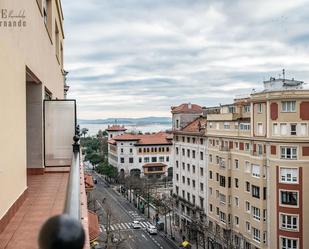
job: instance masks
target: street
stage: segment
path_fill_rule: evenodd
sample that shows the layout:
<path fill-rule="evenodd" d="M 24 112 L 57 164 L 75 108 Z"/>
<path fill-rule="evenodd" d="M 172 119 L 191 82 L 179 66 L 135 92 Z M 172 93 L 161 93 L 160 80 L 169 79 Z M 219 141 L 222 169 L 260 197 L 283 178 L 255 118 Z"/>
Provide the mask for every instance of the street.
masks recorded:
<path fill-rule="evenodd" d="M 112 188 L 97 174 L 93 172 L 93 175 L 97 180 L 96 188 L 92 191 L 93 198 L 96 203 L 95 205 L 103 211 L 100 220 L 100 228 L 102 234 L 101 238 L 105 242 L 108 234 L 110 239 L 109 245 L 115 245 L 111 242 L 113 238 L 118 241 L 122 241 L 118 247 L 110 247 L 113 248 L 128 248 L 132 249 L 139 248 L 159 249 L 178 248 L 174 243 L 159 233 L 156 235 L 149 235 L 146 230 L 147 225 L 151 224 L 131 203 Z M 139 220 L 142 227 L 141 229 L 134 229 L 130 227 L 133 220 Z M 108 220 L 110 221 L 108 227 Z"/>

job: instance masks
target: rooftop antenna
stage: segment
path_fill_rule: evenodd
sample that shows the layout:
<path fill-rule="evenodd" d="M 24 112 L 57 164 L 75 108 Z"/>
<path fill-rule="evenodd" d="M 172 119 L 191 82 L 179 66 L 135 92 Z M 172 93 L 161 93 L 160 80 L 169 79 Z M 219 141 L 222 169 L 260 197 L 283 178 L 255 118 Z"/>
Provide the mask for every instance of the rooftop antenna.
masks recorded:
<path fill-rule="evenodd" d="M 285 80 L 285 69 L 282 69 L 283 80 Z"/>

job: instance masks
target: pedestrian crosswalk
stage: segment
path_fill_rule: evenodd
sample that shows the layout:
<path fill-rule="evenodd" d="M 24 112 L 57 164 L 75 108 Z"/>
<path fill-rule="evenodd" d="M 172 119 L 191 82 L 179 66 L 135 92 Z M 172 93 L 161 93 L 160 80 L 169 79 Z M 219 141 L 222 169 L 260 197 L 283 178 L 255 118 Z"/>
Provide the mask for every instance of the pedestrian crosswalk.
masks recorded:
<path fill-rule="evenodd" d="M 126 223 L 121 223 L 111 224 L 110 227 L 110 229 L 108 230 L 112 231 L 116 231 L 132 229 L 131 224 L 130 222 Z M 147 221 L 143 221 L 145 222 L 140 222 L 140 223 L 142 227 L 142 228 L 146 228 L 147 226 L 151 225 L 151 223 Z M 106 226 L 102 225 L 100 225 L 100 231 L 103 232 L 103 231 L 105 232 L 107 231 Z"/>

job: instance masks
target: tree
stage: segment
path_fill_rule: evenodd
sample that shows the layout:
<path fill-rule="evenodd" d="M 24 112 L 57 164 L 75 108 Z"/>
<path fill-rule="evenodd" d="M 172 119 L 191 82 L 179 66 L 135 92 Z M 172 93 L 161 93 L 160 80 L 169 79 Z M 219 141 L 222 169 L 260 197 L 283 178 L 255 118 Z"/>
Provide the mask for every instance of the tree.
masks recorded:
<path fill-rule="evenodd" d="M 82 128 L 81 133 L 83 136 L 84 134 L 84 139 L 89 130 L 88 128 Z"/>

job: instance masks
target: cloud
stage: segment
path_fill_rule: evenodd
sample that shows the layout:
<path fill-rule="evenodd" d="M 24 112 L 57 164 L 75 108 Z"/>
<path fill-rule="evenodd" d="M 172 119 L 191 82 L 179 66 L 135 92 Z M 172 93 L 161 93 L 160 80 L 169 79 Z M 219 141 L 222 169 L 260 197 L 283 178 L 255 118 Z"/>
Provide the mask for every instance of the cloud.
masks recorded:
<path fill-rule="evenodd" d="M 69 71 L 68 82 L 71 87 L 68 97 L 77 99 L 80 118 L 131 117 L 150 115 L 170 116 L 170 106 L 190 101 L 205 106 L 211 106 L 231 102 L 235 95 L 250 92 L 252 88 L 261 88 L 263 80 L 272 76 L 278 76 L 282 68 L 286 68 L 287 76 L 309 82 L 309 57 L 308 50 L 309 34 L 307 30 L 309 4 L 302 0 L 288 0 L 283 3 L 279 0 L 248 1 L 242 0 L 229 1 L 201 0 L 124 0 L 120 1 L 100 0 L 87 1 L 77 0 L 75 1 L 63 1 L 66 37 L 65 46 L 65 68 Z"/>

